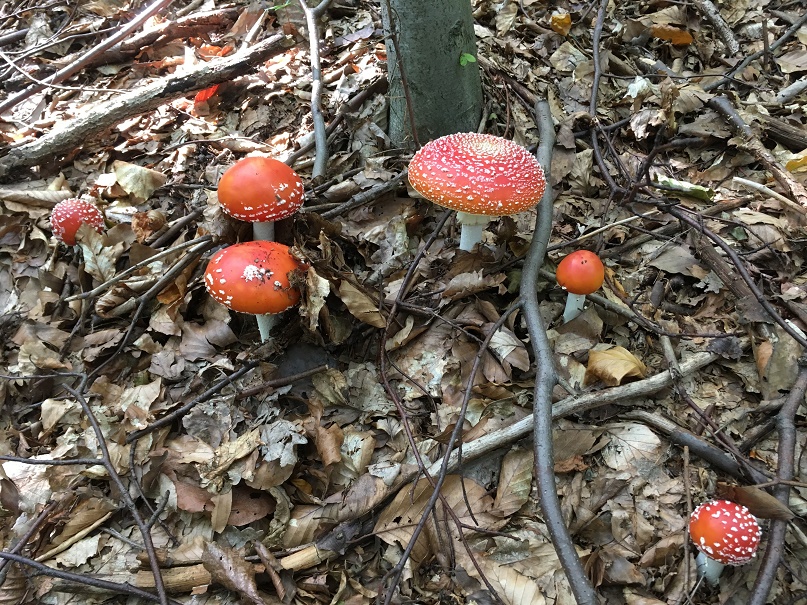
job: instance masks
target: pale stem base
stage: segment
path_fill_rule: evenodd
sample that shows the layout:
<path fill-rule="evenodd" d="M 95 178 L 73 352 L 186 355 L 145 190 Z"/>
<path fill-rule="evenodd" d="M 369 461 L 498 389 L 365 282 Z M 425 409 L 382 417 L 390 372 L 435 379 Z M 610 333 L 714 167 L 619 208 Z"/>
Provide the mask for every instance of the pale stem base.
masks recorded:
<path fill-rule="evenodd" d="M 719 577 L 725 565 L 710 558 L 702 552 L 699 552 L 696 558 L 696 564 L 698 575 L 699 577 L 703 577 L 706 582 L 713 586 L 717 586 L 719 583 Z"/>
<path fill-rule="evenodd" d="M 257 241 L 274 241 L 275 230 L 274 229 L 274 222 L 258 222 L 253 224 L 253 238 Z M 262 343 L 269 340 L 269 334 L 275 323 L 275 315 L 256 315 Z"/>
<path fill-rule="evenodd" d="M 272 314 L 256 315 L 261 341 L 264 342 L 268 342 L 270 333 L 276 322 L 276 316 Z"/>
<path fill-rule="evenodd" d="M 583 310 L 586 298 L 585 295 L 578 295 L 569 293 L 567 297 L 566 306 L 563 315 L 563 320 L 565 324 L 577 317 Z"/>
<path fill-rule="evenodd" d="M 458 212 L 457 218 L 461 225 L 460 249 L 466 251 L 471 251 L 476 244 L 481 242 L 483 230 L 493 217 L 462 212 Z"/>

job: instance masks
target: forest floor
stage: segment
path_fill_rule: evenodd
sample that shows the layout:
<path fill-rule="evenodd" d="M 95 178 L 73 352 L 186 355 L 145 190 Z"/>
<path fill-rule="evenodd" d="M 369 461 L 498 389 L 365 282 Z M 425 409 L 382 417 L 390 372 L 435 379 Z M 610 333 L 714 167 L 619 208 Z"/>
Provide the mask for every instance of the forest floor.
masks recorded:
<path fill-rule="evenodd" d="M 474 252 L 459 251 L 456 220 L 406 187 L 405 172 L 411 152 L 393 148 L 386 134 L 386 58 L 379 6 L 363 0 L 334 0 L 320 20 L 323 94 L 312 95 L 312 64 L 303 9 L 236 2 L 157 2 L 134 9 L 125 1 L 11 0 L 0 5 L 0 455 L 0 603 L 178 602 L 183 603 L 575 603 L 567 577 L 549 538 L 533 475 L 534 352 L 519 294 L 537 212 L 494 219 Z M 475 0 L 474 16 L 485 95 L 484 130 L 535 149 L 540 140 L 536 105 L 547 101 L 557 134 L 551 162 L 554 214 L 548 253 L 538 276 L 538 302 L 560 380 L 553 390 L 554 466 L 563 519 L 596 592 L 607 604 L 807 603 L 807 372 L 803 349 L 807 343 L 807 12 L 803 2 L 752 0 L 722 3 L 721 22 L 708 14 L 711 3 L 597 3 Z M 221 213 L 215 187 L 223 171 L 248 153 L 272 156 L 291 164 L 306 184 L 306 206 L 293 218 L 277 223 L 276 237 L 307 263 L 301 307 L 284 312 L 269 342 L 261 345 L 254 317 L 230 312 L 207 295 L 201 275 L 215 250 L 251 236 L 250 227 Z M 686 522 L 694 506 L 717 495 L 746 504 L 761 521 L 763 557 L 724 572 L 717 587 L 699 584 Z M 559 259 L 578 247 L 597 251 L 606 265 L 606 283 L 576 320 L 562 324 L 565 295 L 552 278 Z M 48 216 L 57 201 L 80 196 L 97 204 L 107 217 L 103 235 L 86 229 L 75 248 L 54 241 Z M 311 178 L 316 156 L 311 101 L 320 104 L 328 133 L 326 175 Z M 459 422 L 463 464 L 446 450 Z M 425 516 L 436 478 L 444 480 L 435 508 Z M 66 72 L 52 88 L 34 90 L 35 82 Z M 149 8 L 168 4 L 157 16 L 135 22 Z M 108 48 L 99 46 L 117 34 L 123 41 Z"/>

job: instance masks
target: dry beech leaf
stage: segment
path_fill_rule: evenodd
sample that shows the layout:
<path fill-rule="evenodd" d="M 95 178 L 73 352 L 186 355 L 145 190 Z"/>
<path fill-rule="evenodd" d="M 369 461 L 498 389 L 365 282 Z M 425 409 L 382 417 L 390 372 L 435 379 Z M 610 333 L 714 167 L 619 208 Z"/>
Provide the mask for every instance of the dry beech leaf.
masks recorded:
<path fill-rule="evenodd" d="M 508 517 L 519 510 L 528 500 L 531 488 L 533 473 L 533 451 L 524 449 L 510 451 L 506 454 L 502 462 L 499 482 L 495 500 L 493 514 L 503 517 Z"/>
<path fill-rule="evenodd" d="M 57 191 L 46 189 L 34 189 L 30 190 L 16 189 L 4 189 L 0 188 L 0 200 L 19 203 L 25 205 L 30 205 L 42 208 L 51 208 L 60 202 L 70 198 L 73 195 L 68 191 L 61 190 Z"/>
<path fill-rule="evenodd" d="M 604 351 L 590 351 L 589 359 L 584 382 L 588 384 L 601 380 L 608 386 L 619 386 L 625 378 L 644 378 L 648 372 L 646 366 L 630 352 L 622 347 L 617 346 Z"/>
<path fill-rule="evenodd" d="M 662 539 L 655 543 L 652 547 L 645 551 L 637 565 L 642 568 L 661 566 L 670 558 L 678 555 L 683 547 L 684 543 L 684 535 L 680 533 Z"/>
<path fill-rule="evenodd" d="M 565 11 L 555 11 L 550 18 L 550 27 L 554 32 L 563 36 L 568 35 L 572 25 L 571 15 Z"/>
<path fill-rule="evenodd" d="M 411 484 L 403 486 L 394 499 L 382 512 L 373 531 L 386 543 L 406 545 L 411 541 L 414 529 L 421 518 L 426 505 L 432 494 L 432 489 L 428 479 L 421 479 L 413 488 Z M 466 527 L 464 531 L 472 531 L 475 526 L 484 529 L 496 529 L 505 521 L 493 514 L 493 500 L 482 486 L 470 479 L 455 475 L 448 475 L 442 487 L 441 492 L 445 500 Z M 456 528 L 450 521 L 447 526 L 440 520 L 441 527 L 439 533 L 433 523 L 427 524 L 427 529 L 420 534 L 411 555 L 414 563 L 418 565 L 430 559 L 441 546 L 441 542 L 449 532 L 452 537 L 456 534 Z M 438 501 L 433 518 L 442 520 L 446 518 L 442 502 Z"/>
<path fill-rule="evenodd" d="M 113 164 L 113 168 L 117 182 L 128 194 L 140 200 L 146 201 L 155 190 L 165 184 L 167 177 L 163 173 L 120 160 L 116 160 Z"/>
<path fill-rule="evenodd" d="M 652 35 L 657 38 L 669 41 L 674 45 L 679 46 L 683 46 L 693 43 L 693 36 L 688 31 L 669 25 L 653 25 L 651 28 Z"/>
<path fill-rule="evenodd" d="M 99 234 L 89 225 L 82 225 L 77 232 L 77 241 L 83 251 L 84 268 L 87 273 L 100 282 L 106 282 L 115 276 L 116 270 L 115 264 L 117 259 L 123 251 L 123 244 L 108 245 L 103 235 Z"/>
<path fill-rule="evenodd" d="M 728 500 L 746 506 L 753 515 L 760 518 L 790 521 L 795 515 L 791 510 L 772 495 L 757 487 L 734 486 L 718 482 L 715 497 Z"/>
<path fill-rule="evenodd" d="M 338 296 L 345 304 L 348 310 L 354 317 L 367 324 L 377 328 L 385 328 L 386 322 L 378 309 L 378 305 L 371 297 L 360 290 L 354 285 L 347 280 L 343 280 L 340 285 L 338 291 Z"/>
<path fill-rule="evenodd" d="M 344 434 L 340 426 L 334 423 L 328 428 L 320 426 L 316 427 L 315 441 L 319 458 L 324 466 L 327 466 L 339 463 L 342 459 L 340 449 L 344 441 Z"/>
<path fill-rule="evenodd" d="M 242 554 L 230 548 L 223 547 L 213 542 L 208 542 L 202 557 L 202 562 L 214 581 L 228 589 L 236 592 L 249 601 L 258 605 L 264 605 L 265 601 L 259 593 L 254 579 L 255 573 L 254 566 L 245 560 Z"/>

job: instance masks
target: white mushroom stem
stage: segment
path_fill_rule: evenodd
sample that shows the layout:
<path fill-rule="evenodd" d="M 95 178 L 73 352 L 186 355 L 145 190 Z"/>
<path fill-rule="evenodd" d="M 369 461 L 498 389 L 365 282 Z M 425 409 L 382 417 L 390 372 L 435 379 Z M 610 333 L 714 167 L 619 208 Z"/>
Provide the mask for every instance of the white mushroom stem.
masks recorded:
<path fill-rule="evenodd" d="M 563 315 L 563 319 L 564 323 L 567 323 L 579 316 L 583 310 L 586 298 L 586 295 L 581 295 L 570 293 L 568 293 L 565 309 Z"/>
<path fill-rule="evenodd" d="M 255 240 L 270 241 L 274 241 L 274 222 L 257 222 L 253 224 L 253 237 Z"/>
<path fill-rule="evenodd" d="M 486 215 L 472 214 L 459 211 L 457 217 L 461 225 L 461 235 L 459 249 L 466 251 L 471 251 L 476 244 L 481 242 L 483 232 L 485 227 L 490 221 L 492 217 Z"/>
<path fill-rule="evenodd" d="M 696 558 L 696 564 L 698 576 L 704 578 L 710 585 L 715 586 L 719 584 L 719 577 L 725 565 L 710 558 L 702 552 L 699 552 Z"/>
<path fill-rule="evenodd" d="M 253 240 L 274 241 L 274 222 L 257 222 L 253 224 Z M 269 335 L 275 323 L 275 315 L 256 315 L 261 341 L 266 343 L 269 339 Z"/>

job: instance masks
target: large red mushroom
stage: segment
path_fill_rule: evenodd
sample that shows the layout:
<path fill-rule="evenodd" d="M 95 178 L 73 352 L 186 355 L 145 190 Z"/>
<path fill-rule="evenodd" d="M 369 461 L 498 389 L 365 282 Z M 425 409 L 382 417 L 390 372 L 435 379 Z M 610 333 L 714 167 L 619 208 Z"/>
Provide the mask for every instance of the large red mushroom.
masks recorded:
<path fill-rule="evenodd" d="M 480 242 L 483 230 L 492 217 L 517 213 L 533 207 L 539 203 L 546 187 L 544 172 L 536 158 L 524 148 L 512 141 L 489 134 L 460 133 L 441 137 L 424 145 L 414 156 L 410 163 L 408 175 L 412 187 L 425 198 L 442 206 L 459 211 L 458 219 L 462 226 L 460 249 L 468 251 Z"/>
<path fill-rule="evenodd" d="M 272 326 L 271 315 L 280 313 L 299 302 L 301 294 L 298 288 L 292 285 L 290 276 L 293 272 L 305 270 L 305 266 L 292 256 L 288 247 L 277 242 L 253 241 L 233 245 L 219 251 L 211 259 L 206 268 L 204 279 L 207 290 L 215 300 L 235 311 L 253 314 L 270 320 L 259 324 L 262 340 L 267 341 Z"/>
<path fill-rule="evenodd" d="M 304 203 L 304 189 L 302 181 L 293 169 L 276 159 L 259 156 L 250 156 L 239 161 L 225 171 L 218 184 L 218 199 L 224 211 L 234 218 L 253 223 L 253 234 L 255 239 L 270 241 L 274 239 L 274 222 L 293 215 Z"/>
<path fill-rule="evenodd" d="M 716 585 L 721 571 L 725 565 L 739 566 L 749 562 L 755 555 L 760 542 L 761 530 L 756 519 L 745 506 L 726 500 L 712 500 L 697 507 L 691 515 L 689 527 L 691 539 L 700 552 L 697 560 L 699 573 L 712 585 Z"/>

